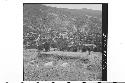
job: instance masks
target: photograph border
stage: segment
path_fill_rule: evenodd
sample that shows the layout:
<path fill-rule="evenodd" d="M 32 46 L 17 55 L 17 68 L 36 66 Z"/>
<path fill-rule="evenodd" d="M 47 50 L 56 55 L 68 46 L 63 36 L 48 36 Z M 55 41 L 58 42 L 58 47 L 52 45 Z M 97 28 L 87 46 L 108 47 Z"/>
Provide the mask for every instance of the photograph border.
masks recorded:
<path fill-rule="evenodd" d="M 108 3 L 102 3 L 102 81 L 107 81 L 107 48 L 108 34 Z"/>

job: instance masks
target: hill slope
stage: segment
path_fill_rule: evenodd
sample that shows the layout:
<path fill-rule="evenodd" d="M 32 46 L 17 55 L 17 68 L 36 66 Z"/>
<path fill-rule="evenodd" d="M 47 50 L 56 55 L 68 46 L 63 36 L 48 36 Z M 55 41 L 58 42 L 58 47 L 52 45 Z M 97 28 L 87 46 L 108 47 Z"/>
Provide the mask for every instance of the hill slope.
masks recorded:
<path fill-rule="evenodd" d="M 101 18 L 102 14 L 101 11 L 90 10 L 86 9 L 73 9 L 59 8 L 51 7 L 39 4 L 24 4 L 24 9 L 23 16 L 24 20 L 23 20 L 24 40 L 24 45 L 28 46 L 29 45 L 32 47 L 33 44 L 33 47 L 38 45 L 47 41 L 52 44 L 52 43 L 56 44 L 59 49 L 63 47 L 62 45 L 66 46 L 71 44 L 75 45 L 90 44 L 95 44 L 101 47 L 102 33 L 102 22 Z M 67 45 L 64 45 L 65 43 Z"/>

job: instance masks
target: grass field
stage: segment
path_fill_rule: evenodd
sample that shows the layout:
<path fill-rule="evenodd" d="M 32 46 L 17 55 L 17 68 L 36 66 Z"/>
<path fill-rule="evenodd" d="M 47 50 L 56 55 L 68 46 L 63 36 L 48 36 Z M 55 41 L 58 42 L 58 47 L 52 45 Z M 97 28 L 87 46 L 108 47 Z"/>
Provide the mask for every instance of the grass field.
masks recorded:
<path fill-rule="evenodd" d="M 23 53 L 24 73 L 24 81 L 101 81 L 102 79 L 102 54 L 97 52 L 91 52 L 89 56 L 87 52 L 63 52 L 59 51 L 43 52 L 37 53 L 39 52 L 35 49 L 32 49 L 28 50 L 24 50 Z"/>

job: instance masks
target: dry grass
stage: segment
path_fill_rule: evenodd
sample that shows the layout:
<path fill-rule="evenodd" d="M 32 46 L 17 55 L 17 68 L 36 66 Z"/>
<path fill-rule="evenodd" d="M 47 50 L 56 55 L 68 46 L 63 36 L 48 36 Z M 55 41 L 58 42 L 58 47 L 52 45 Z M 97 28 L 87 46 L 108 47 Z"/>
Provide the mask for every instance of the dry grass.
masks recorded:
<path fill-rule="evenodd" d="M 37 50 L 33 49 L 35 50 L 31 49 L 33 50 L 24 50 L 24 81 L 86 81 L 93 80 L 91 81 L 101 80 L 101 76 L 102 72 L 101 73 L 102 66 L 101 68 L 102 55 L 101 53 L 97 53 L 91 52 L 91 55 L 86 54 L 88 53 L 72 52 L 62 52 L 58 51 L 54 52 L 44 52 L 38 53 Z"/>

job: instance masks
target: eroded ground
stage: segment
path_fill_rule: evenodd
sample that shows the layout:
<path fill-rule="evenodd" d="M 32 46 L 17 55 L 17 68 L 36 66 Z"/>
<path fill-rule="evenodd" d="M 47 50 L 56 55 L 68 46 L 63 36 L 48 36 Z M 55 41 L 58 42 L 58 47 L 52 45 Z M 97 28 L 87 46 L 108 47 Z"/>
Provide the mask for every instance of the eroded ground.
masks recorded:
<path fill-rule="evenodd" d="M 37 50 L 33 49 L 29 49 L 31 50 L 24 50 L 23 56 L 24 60 L 23 59 L 24 65 L 24 81 L 92 81 L 103 80 L 101 79 L 102 75 L 102 63 L 101 65 L 102 59 L 102 55 L 101 53 L 97 53 L 91 52 L 90 56 L 89 54 L 88 56 L 87 53 L 80 53 L 74 52 L 76 53 L 71 52 L 67 53 L 69 52 L 42 52 L 38 53 Z"/>

